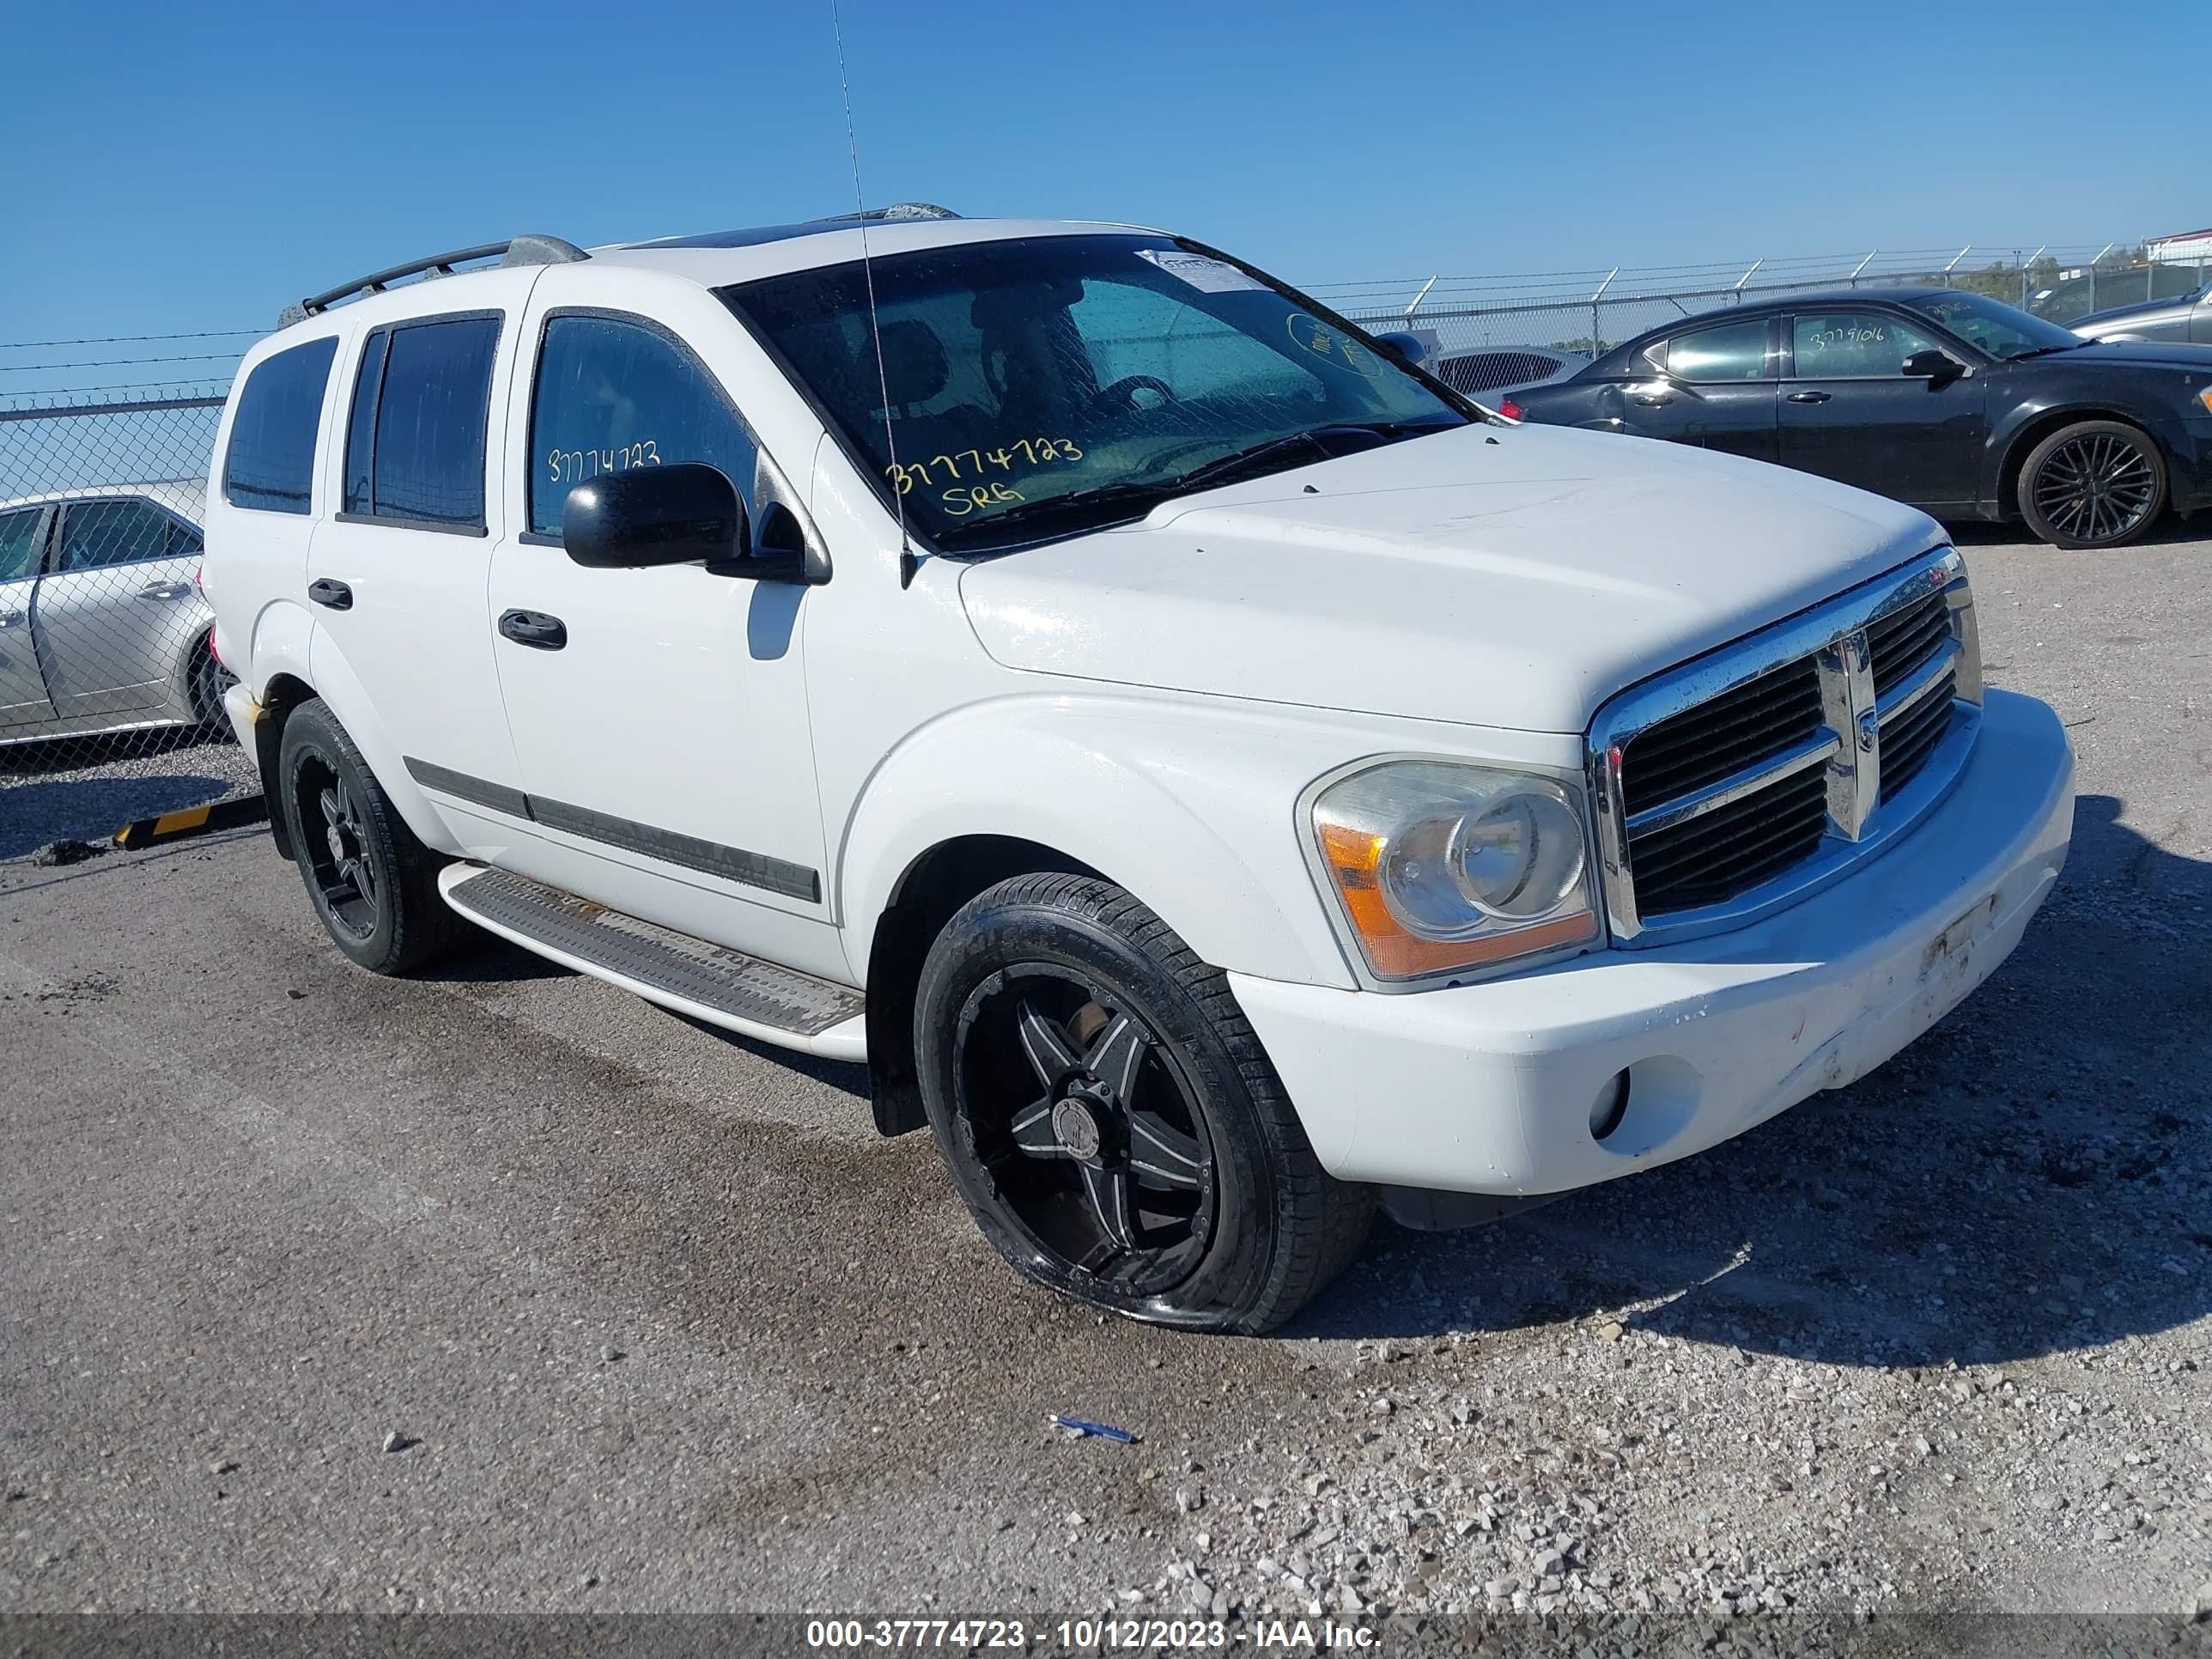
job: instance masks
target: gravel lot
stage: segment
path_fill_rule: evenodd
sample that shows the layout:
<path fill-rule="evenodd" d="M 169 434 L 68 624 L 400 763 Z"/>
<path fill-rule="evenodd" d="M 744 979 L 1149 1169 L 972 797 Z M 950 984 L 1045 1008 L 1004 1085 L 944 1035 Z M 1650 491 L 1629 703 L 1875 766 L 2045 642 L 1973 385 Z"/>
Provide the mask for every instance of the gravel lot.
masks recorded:
<path fill-rule="evenodd" d="M 2074 729 L 2083 798 L 2069 876 L 2011 964 L 1898 1062 L 1709 1155 L 1597 1189 L 1483 1232 L 1425 1237 L 1380 1227 L 1369 1256 L 1296 1327 L 1269 1340 L 1197 1340 L 1096 1319 L 1017 1285 L 970 1227 L 924 1137 L 876 1140 L 854 1070 L 752 1049 L 495 943 L 431 981 L 373 981 L 326 948 L 291 872 L 254 832 L 56 870 L 0 865 L 0 1038 L 8 1057 L 8 1152 L 0 1170 L 0 1607 L 1005 1610 L 1683 1609 L 1706 1621 L 1767 1608 L 2182 1611 L 2211 1601 L 2212 1123 L 2212 541 L 2173 536 L 2112 557 L 2057 554 L 1995 532 L 1967 536 L 1991 680 L 2050 698 Z M 1129 1426 L 1139 1444 L 1071 1440 L 1044 1422 L 1055 1411 Z M 173 778 L 216 777 L 215 750 L 159 757 Z M 21 783 L 0 794 L 6 846 L 26 847 Z"/>

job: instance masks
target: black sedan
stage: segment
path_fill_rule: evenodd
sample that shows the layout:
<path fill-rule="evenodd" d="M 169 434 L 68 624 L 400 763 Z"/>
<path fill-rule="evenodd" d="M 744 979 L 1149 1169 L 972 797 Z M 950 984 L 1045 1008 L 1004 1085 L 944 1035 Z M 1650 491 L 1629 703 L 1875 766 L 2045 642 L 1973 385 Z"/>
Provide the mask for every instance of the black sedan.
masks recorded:
<path fill-rule="evenodd" d="M 1614 347 L 1568 380 L 1516 393 L 1502 412 L 1518 418 L 1674 440 L 1775 462 L 1887 495 L 1946 520 L 2022 518 L 2044 541 L 2066 548 L 2110 548 L 2140 536 L 2169 505 L 2184 515 L 2212 503 L 2212 345 L 2094 343 L 2011 306 L 1965 291 L 1908 288 L 1793 295 L 1681 320 Z"/>

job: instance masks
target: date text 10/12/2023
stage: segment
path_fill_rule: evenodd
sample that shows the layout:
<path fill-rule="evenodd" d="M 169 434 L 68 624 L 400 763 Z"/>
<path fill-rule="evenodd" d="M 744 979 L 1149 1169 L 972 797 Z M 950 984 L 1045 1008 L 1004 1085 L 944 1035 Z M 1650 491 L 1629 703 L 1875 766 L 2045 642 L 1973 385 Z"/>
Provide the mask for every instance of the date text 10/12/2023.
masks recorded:
<path fill-rule="evenodd" d="M 982 1651 L 1002 1649 L 1024 1652 L 1042 1645 L 1061 1651 L 1182 1650 L 1223 1650 L 1240 1646 L 1266 1650 L 1363 1650 L 1374 1647 L 1378 1636 L 1374 1626 L 1328 1620 L 1262 1620 L 1234 1626 L 1221 1620 L 1081 1618 L 1035 1626 L 1016 1619 L 814 1619 L 805 1626 L 806 1645 L 818 1650 L 927 1649 Z"/>

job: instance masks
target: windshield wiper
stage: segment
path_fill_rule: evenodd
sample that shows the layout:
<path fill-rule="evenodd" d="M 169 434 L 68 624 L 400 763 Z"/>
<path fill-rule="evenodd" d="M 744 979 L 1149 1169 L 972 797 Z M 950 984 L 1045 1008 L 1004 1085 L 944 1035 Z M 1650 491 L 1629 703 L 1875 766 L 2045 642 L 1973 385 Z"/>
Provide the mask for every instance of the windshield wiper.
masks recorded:
<path fill-rule="evenodd" d="M 1035 533 L 1040 526 L 1073 516 L 1101 526 L 1141 515 L 1164 501 L 1231 481 L 1254 471 L 1281 470 L 1269 465 L 1303 449 L 1320 461 L 1336 458 L 1324 434 L 1340 433 L 1377 435 L 1389 441 L 1468 422 L 1377 421 L 1365 423 L 1335 422 L 1274 437 L 1217 458 L 1188 471 L 1157 480 L 1121 480 L 1018 504 L 949 529 L 939 537 L 946 545 L 969 544 L 970 529 L 979 537 L 1003 526 L 1021 526 Z"/>
<path fill-rule="evenodd" d="M 1303 447 L 1316 450 L 1321 459 L 1338 459 L 1338 453 L 1326 441 L 1330 434 L 1343 434 L 1380 437 L 1387 442 L 1468 423 L 1462 421 L 1431 421 L 1413 422 L 1381 420 L 1364 422 L 1333 422 L 1269 440 L 1221 457 L 1168 480 L 1164 487 L 1178 493 L 1229 481 L 1250 469 Z"/>
<path fill-rule="evenodd" d="M 2016 362 L 2076 349 L 2094 343 L 2087 340 L 2077 340 L 2073 342 L 2036 347 L 2025 351 L 2009 355 L 2005 361 Z"/>

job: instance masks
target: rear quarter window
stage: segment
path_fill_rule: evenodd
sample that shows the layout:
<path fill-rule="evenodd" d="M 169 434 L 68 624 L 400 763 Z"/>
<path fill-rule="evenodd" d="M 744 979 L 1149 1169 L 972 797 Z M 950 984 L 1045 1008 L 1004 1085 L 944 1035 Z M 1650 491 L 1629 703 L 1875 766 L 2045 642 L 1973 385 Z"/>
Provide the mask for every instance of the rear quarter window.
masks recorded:
<path fill-rule="evenodd" d="M 502 322 L 496 313 L 428 319 L 380 330 L 367 341 L 349 426 L 344 513 L 416 526 L 482 532 L 485 526 L 486 446 L 491 380 Z"/>
<path fill-rule="evenodd" d="M 238 397 L 224 462 L 223 495 L 230 505 L 248 509 L 305 514 L 310 511 L 312 476 L 322 404 L 335 356 L 336 338 L 326 337 L 272 355 L 254 368 Z"/>

